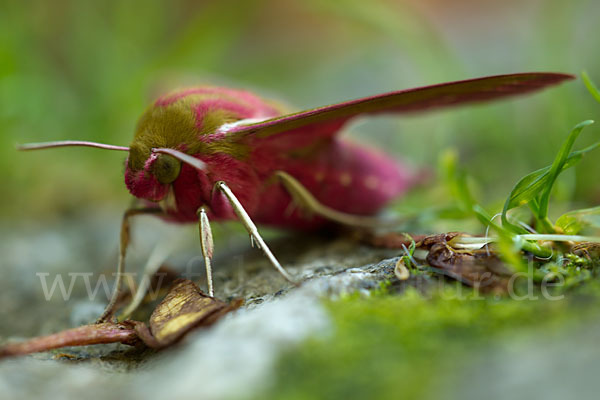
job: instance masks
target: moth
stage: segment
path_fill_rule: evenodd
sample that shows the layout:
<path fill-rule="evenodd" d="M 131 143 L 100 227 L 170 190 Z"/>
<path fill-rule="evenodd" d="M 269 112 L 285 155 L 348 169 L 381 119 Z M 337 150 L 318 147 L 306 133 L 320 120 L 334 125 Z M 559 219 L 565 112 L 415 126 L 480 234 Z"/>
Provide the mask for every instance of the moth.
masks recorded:
<path fill-rule="evenodd" d="M 206 265 L 209 294 L 213 296 L 211 261 L 213 246 L 209 221 L 238 219 L 247 230 L 253 243 L 263 251 L 273 266 L 290 282 L 295 281 L 282 267 L 260 235 L 255 223 L 299 230 L 316 229 L 330 222 L 356 226 L 374 225 L 378 221 L 373 216 L 389 202 L 406 192 L 419 179 L 399 162 L 378 150 L 338 137 L 344 126 L 355 117 L 388 113 L 413 113 L 490 100 L 536 91 L 575 77 L 559 73 L 516 73 L 452 82 L 386 93 L 290 114 L 274 104 L 246 91 L 219 87 L 195 87 L 178 90 L 162 96 L 149 106 L 139 120 L 132 143 L 127 147 L 82 141 L 61 141 L 21 145 L 20 151 L 69 146 L 83 146 L 127 152 L 125 183 L 131 194 L 140 200 L 140 206 L 125 211 L 122 222 L 117 277 L 111 299 L 99 322 L 105 321 L 112 316 L 121 285 L 129 236 L 130 218 L 142 214 L 154 214 L 174 223 L 199 223 L 201 246 Z"/>

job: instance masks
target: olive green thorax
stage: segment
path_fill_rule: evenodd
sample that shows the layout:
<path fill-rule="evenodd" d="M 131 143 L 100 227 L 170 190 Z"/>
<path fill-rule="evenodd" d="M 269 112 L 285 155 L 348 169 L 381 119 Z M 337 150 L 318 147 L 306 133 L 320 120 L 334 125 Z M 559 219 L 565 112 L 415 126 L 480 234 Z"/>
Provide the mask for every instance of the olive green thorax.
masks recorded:
<path fill-rule="evenodd" d="M 225 153 L 239 159 L 245 157 L 248 151 L 246 146 L 228 137 L 213 141 L 201 141 L 200 137 L 214 133 L 222 124 L 234 122 L 239 118 L 230 111 L 222 109 L 211 109 L 198 116 L 194 106 L 200 101 L 206 99 L 206 95 L 189 95 L 166 106 L 153 105 L 146 110 L 138 122 L 134 138 L 130 146 L 129 167 L 135 171 L 143 169 L 146 161 L 150 156 L 152 148 L 173 148 L 184 152 L 190 155 L 205 154 Z M 174 171 L 179 171 L 179 167 L 175 166 L 172 157 L 164 155 L 159 155 L 161 160 L 155 168 L 166 171 L 165 177 L 167 181 Z M 198 122 L 201 117 L 200 129 Z"/>

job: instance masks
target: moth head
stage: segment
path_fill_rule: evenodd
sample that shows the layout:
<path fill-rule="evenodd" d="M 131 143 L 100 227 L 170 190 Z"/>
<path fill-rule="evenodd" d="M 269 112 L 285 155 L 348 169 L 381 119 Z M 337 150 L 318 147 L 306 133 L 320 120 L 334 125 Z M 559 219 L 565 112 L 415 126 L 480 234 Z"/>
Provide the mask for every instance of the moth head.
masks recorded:
<path fill-rule="evenodd" d="M 153 148 L 149 150 L 149 155 L 144 161 L 141 167 L 133 165 L 131 161 L 133 148 L 127 163 L 125 174 L 125 182 L 129 190 L 134 196 L 152 201 L 161 201 L 167 195 L 170 186 L 179 177 L 183 163 L 187 164 L 196 169 L 201 171 L 205 170 L 205 163 L 196 158 L 176 149 L 168 148 Z"/>
<path fill-rule="evenodd" d="M 174 182 L 179 176 L 181 169 L 181 161 L 173 156 L 168 154 L 155 152 L 153 148 L 147 146 L 135 140 L 130 147 L 125 170 L 125 182 L 130 193 L 136 197 L 152 201 L 161 201 L 168 192 L 168 186 Z"/>

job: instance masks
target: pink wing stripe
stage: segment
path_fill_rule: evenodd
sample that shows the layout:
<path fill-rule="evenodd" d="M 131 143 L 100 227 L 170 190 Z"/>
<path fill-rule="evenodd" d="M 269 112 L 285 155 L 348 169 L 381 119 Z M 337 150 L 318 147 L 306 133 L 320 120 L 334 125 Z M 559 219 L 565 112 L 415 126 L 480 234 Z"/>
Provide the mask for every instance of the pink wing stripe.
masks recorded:
<path fill-rule="evenodd" d="M 399 113 L 406 113 L 430 110 L 463 104 L 485 102 L 493 99 L 531 92 L 575 78 L 571 75 L 558 73 L 539 73 L 523 73 L 492 76 L 433 85 L 386 93 L 304 111 L 275 118 L 249 125 L 241 125 L 232 129 L 228 134 L 243 137 L 250 135 L 262 137 L 299 128 L 338 120 L 344 122 L 358 115 L 390 112 Z"/>

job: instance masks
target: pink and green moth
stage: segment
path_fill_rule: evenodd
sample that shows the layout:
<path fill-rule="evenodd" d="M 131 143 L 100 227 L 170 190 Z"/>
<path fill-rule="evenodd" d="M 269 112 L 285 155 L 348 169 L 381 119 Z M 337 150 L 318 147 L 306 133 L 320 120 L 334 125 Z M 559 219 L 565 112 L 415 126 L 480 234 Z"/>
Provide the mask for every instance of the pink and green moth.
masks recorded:
<path fill-rule="evenodd" d="M 140 199 L 140 207 L 127 210 L 123 219 L 117 280 L 111 301 L 99 321 L 104 321 L 113 314 L 124 268 L 126 250 L 129 240 L 129 218 L 135 215 L 151 212 L 175 223 L 199 222 L 202 251 L 206 262 L 209 293 L 213 295 L 210 261 L 213 249 L 212 237 L 208 221 L 239 219 L 247 229 L 252 239 L 287 280 L 293 281 L 292 277 L 283 269 L 259 234 L 255 223 L 299 230 L 316 229 L 330 222 L 353 225 L 368 225 L 375 222 L 373 216 L 391 200 L 400 196 L 416 183 L 417 177 L 399 162 L 377 150 L 351 142 L 338 136 L 344 126 L 355 117 L 388 113 L 412 113 L 486 101 L 535 91 L 574 78 L 570 75 L 555 73 L 520 73 L 485 77 L 391 92 L 289 114 L 272 103 L 246 91 L 217 87 L 199 87 L 183 89 L 160 97 L 140 117 L 132 144 L 127 147 L 80 141 L 63 141 L 22 145 L 21 151 L 66 146 L 86 146 L 127 152 L 125 183 L 131 194 Z"/>

